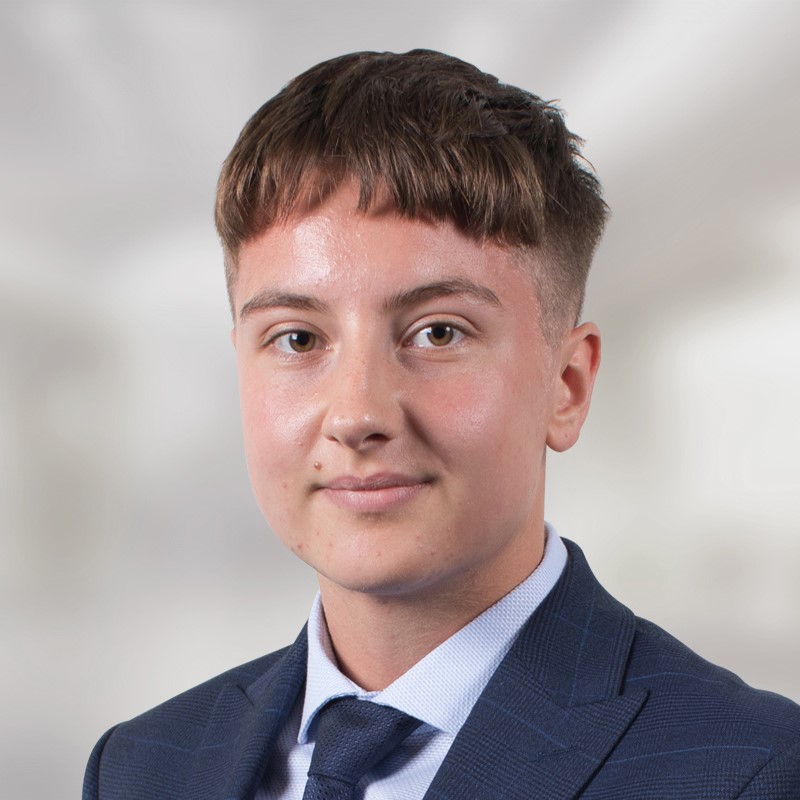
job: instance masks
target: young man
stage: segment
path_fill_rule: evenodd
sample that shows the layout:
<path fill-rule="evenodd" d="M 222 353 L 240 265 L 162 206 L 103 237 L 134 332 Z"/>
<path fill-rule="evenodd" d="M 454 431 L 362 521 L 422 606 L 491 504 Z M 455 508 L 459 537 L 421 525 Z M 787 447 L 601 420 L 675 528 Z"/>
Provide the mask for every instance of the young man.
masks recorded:
<path fill-rule="evenodd" d="M 110 731 L 95 748 L 87 772 L 83 797 L 110 800 L 325 798 L 513 798 L 647 800 L 670 798 L 796 800 L 800 795 L 800 708 L 783 698 L 750 689 L 730 673 L 707 663 L 651 623 L 638 619 L 599 587 L 577 546 L 562 540 L 544 520 L 545 452 L 572 447 L 587 413 L 601 348 L 597 326 L 578 323 L 586 277 L 607 213 L 598 189 L 557 109 L 454 58 L 416 50 L 404 55 L 359 53 L 324 62 L 296 79 L 251 118 L 222 169 L 215 217 L 224 248 L 240 383 L 248 465 L 258 503 L 275 533 L 319 574 L 320 592 L 306 628 L 291 647 L 230 671 Z"/>

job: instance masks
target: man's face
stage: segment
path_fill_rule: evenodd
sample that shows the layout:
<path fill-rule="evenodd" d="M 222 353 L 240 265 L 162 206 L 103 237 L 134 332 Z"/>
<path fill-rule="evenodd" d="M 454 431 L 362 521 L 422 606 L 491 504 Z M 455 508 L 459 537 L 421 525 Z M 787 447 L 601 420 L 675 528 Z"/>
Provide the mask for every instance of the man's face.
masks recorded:
<path fill-rule="evenodd" d="M 501 595 L 531 572 L 541 555 L 545 443 L 567 446 L 562 422 L 565 404 L 564 348 L 545 345 L 537 320 L 537 301 L 531 276 L 506 250 L 494 244 L 478 244 L 448 224 L 402 219 L 389 208 L 358 212 L 356 189 L 346 185 L 316 207 L 296 214 L 284 225 L 272 227 L 242 247 L 234 296 L 237 317 L 235 331 L 247 462 L 257 501 L 268 523 L 286 545 L 320 574 L 321 581 L 344 589 L 393 596 L 473 591 Z"/>

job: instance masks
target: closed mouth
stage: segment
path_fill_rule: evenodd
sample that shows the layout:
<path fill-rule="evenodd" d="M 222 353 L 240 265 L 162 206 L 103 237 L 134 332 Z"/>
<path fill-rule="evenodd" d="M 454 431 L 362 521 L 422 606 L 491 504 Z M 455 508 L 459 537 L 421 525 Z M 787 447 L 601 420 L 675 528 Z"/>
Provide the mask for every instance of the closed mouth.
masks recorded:
<path fill-rule="evenodd" d="M 390 473 L 378 473 L 364 477 L 348 475 L 339 477 L 319 485 L 319 488 L 337 491 L 373 491 L 385 489 L 415 486 L 431 482 L 429 478 L 409 475 Z"/>
<path fill-rule="evenodd" d="M 358 513 L 375 514 L 390 511 L 415 499 L 432 483 L 432 478 L 397 474 L 381 473 L 364 477 L 352 476 L 343 476 L 318 485 L 315 489 L 334 505 L 346 511 Z"/>

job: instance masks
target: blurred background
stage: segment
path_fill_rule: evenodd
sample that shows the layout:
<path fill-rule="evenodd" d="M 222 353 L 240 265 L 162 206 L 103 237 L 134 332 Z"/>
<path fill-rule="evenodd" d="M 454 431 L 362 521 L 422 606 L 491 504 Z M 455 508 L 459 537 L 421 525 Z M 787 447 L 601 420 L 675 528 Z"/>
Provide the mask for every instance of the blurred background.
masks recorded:
<path fill-rule="evenodd" d="M 305 618 L 316 587 L 312 573 L 285 553 L 263 524 L 250 493 L 241 446 L 237 393 L 220 253 L 212 225 L 213 190 L 219 167 L 248 116 L 291 77 L 320 60 L 353 50 L 436 47 L 561 104 L 602 179 L 614 215 L 595 264 L 586 312 L 604 330 L 604 361 L 589 422 L 577 449 L 549 460 L 548 516 L 561 533 L 581 543 L 600 580 L 621 600 L 754 684 L 800 699 L 800 423 L 800 269 L 800 55 L 800 5 L 794 2 L 616 0 L 384 2 L 160 2 L 7 1 L 0 4 L 0 245 L 0 765 L 4 797 L 77 797 L 88 751 L 105 728 L 229 667 L 292 641 Z"/>

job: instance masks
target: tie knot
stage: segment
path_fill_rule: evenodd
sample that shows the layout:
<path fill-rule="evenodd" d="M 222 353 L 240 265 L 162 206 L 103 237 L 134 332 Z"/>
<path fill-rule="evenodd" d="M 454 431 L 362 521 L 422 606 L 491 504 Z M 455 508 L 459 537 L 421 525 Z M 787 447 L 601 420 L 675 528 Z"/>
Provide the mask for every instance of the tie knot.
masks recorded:
<path fill-rule="evenodd" d="M 316 736 L 305 799 L 317 797 L 309 792 L 313 784 L 333 781 L 348 784 L 353 790 L 355 785 L 365 774 L 382 760 L 422 723 L 418 720 L 397 709 L 350 697 L 330 701 L 319 713 Z M 345 797 L 349 796 L 344 793 L 338 796 Z"/>

